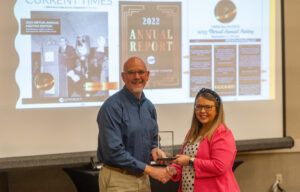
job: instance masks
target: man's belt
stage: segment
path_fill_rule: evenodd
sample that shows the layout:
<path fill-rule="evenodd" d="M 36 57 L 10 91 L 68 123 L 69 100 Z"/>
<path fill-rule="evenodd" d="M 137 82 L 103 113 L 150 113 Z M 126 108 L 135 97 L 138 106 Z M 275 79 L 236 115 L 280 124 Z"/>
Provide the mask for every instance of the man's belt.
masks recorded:
<path fill-rule="evenodd" d="M 105 167 L 114 171 L 116 171 L 123 174 L 130 175 L 138 177 L 140 177 L 144 175 L 144 173 L 133 173 L 123 169 L 115 167 L 112 167 L 105 164 L 103 164 L 103 167 Z"/>

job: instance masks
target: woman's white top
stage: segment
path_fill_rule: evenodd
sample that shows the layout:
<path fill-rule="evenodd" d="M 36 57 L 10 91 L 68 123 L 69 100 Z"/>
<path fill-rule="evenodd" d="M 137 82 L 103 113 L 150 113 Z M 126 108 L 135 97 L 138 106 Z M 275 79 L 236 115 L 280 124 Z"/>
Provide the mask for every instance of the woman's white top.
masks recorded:
<path fill-rule="evenodd" d="M 182 192 L 194 192 L 194 187 L 195 171 L 193 166 L 183 166 L 182 173 Z M 201 136 L 200 135 L 193 144 L 189 143 L 188 142 L 184 149 L 183 154 L 194 158 L 196 157 L 197 151 L 200 144 L 201 138 Z"/>

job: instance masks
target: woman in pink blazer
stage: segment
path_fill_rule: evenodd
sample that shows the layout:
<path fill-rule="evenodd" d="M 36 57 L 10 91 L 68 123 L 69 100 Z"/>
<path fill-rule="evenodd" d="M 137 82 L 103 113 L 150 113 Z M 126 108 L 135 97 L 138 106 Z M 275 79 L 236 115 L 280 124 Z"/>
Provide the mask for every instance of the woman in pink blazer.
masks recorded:
<path fill-rule="evenodd" d="M 209 89 L 203 88 L 198 93 L 195 99 L 194 110 L 191 127 L 185 139 L 181 154 L 176 156 L 176 160 L 167 168 L 171 176 L 173 181 L 180 181 L 179 192 L 239 192 L 240 190 L 233 173 L 232 168 L 236 153 L 236 147 L 234 138 L 232 133 L 226 126 L 224 122 L 224 116 L 223 105 L 221 99 L 217 93 Z"/>

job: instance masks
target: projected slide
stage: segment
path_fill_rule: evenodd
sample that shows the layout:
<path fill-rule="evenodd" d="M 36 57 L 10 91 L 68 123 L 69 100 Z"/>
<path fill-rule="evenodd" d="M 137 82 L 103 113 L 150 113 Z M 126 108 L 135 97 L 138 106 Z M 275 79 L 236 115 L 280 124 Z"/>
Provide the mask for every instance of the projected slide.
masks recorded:
<path fill-rule="evenodd" d="M 270 25 L 267 19 L 269 14 L 268 7 L 264 5 L 264 2 L 257 0 L 245 2 L 225 0 L 212 2 L 203 0 L 191 0 L 189 8 L 189 18 L 204 18 L 205 22 L 200 22 L 194 19 L 189 19 L 190 65 L 190 77 L 191 95 L 195 96 L 200 87 L 208 87 L 213 89 L 223 96 L 239 96 L 238 99 L 249 99 L 251 98 L 246 96 L 254 96 L 252 99 L 259 98 L 269 99 L 271 82 L 269 81 L 270 65 L 275 65 L 270 63 L 269 43 L 270 34 L 269 27 Z"/>
<path fill-rule="evenodd" d="M 274 99 L 274 79 L 275 73 L 273 69 L 275 64 L 269 59 L 276 56 L 270 52 L 274 40 L 270 28 L 270 1 L 252 0 L 243 1 L 233 0 L 205 0 L 141 1 L 91 0 L 40 1 L 29 0 L 18 0 L 15 5 L 15 16 L 19 26 L 19 31 L 15 40 L 15 47 L 19 57 L 19 65 L 14 75 L 20 91 L 19 99 L 16 104 L 16 108 L 39 108 L 97 106 L 101 105 L 107 98 L 124 86 L 120 76 L 125 61 L 132 56 L 141 57 L 145 62 L 150 73 L 150 79 L 144 92 L 154 104 L 191 103 L 199 89 L 206 87 L 213 89 L 221 95 L 224 101 L 232 101 L 265 100 Z"/>

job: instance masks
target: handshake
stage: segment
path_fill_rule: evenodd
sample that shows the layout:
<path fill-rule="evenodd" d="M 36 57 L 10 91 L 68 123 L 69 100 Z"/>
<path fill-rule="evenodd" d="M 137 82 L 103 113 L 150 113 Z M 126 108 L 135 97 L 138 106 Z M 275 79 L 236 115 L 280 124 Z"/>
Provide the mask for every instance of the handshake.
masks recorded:
<path fill-rule="evenodd" d="M 147 165 L 145 171 L 148 174 L 153 178 L 165 184 L 166 183 L 175 175 L 177 174 L 176 168 L 172 166 L 168 166 L 163 168 L 164 167 L 152 167 Z"/>
<path fill-rule="evenodd" d="M 145 172 L 145 173 L 149 175 L 153 178 L 165 184 L 166 183 L 174 176 L 177 175 L 177 171 L 175 167 L 171 166 L 163 167 L 153 167 L 149 165 L 146 165 Z M 176 159 L 172 158 L 168 159 L 163 151 L 157 148 L 154 148 L 152 151 L 152 156 L 156 163 L 161 164 L 163 165 L 171 162 Z"/>

